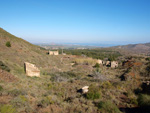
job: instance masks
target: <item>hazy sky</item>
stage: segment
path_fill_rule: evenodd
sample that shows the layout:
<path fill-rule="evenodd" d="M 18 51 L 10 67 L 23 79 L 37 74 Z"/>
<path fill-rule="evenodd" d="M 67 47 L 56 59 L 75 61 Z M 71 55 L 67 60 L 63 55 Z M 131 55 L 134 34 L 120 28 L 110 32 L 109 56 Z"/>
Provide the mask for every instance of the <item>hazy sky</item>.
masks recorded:
<path fill-rule="evenodd" d="M 30 42 L 35 43 L 45 43 L 43 42 L 49 43 L 53 42 L 64 43 L 64 42 L 69 43 L 109 43 L 116 44 L 137 43 L 150 42 L 150 0 L 0 0 L 0 27 L 1 27 L 9 32 Z"/>

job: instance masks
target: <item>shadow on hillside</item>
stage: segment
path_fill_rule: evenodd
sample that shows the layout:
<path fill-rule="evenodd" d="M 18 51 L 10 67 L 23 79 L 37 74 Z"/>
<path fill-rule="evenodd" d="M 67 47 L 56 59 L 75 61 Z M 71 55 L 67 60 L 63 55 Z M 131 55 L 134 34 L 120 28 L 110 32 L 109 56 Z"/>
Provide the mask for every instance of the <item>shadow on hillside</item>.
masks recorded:
<path fill-rule="evenodd" d="M 150 111 L 146 111 L 148 110 L 140 107 L 135 107 L 133 108 L 120 108 L 120 112 L 121 111 L 124 113 L 150 113 Z"/>

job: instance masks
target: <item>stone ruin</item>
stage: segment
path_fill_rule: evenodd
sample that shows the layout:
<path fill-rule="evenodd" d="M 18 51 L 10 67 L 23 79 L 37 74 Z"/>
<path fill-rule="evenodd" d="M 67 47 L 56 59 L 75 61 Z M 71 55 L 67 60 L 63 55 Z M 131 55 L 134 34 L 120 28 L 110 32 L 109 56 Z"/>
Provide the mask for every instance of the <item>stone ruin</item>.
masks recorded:
<path fill-rule="evenodd" d="M 26 62 L 24 64 L 25 71 L 27 76 L 34 77 L 34 76 L 39 77 L 40 77 L 40 70 L 33 64 Z"/>
<path fill-rule="evenodd" d="M 118 62 L 116 61 L 111 61 L 111 65 L 110 63 L 111 67 L 112 68 L 114 68 L 118 67 Z"/>
<path fill-rule="evenodd" d="M 97 62 L 98 64 L 107 66 L 113 68 L 119 67 L 118 66 L 118 62 L 116 61 L 105 61 L 98 59 Z"/>
<path fill-rule="evenodd" d="M 49 55 L 59 55 L 59 52 L 57 51 L 49 51 Z"/>

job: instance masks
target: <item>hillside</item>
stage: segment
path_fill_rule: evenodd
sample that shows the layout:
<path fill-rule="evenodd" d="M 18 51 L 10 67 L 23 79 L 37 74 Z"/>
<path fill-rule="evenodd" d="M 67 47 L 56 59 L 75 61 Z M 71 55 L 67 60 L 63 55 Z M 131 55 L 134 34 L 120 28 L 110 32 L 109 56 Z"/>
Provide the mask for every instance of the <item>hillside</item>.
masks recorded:
<path fill-rule="evenodd" d="M 140 107 L 144 102 L 144 106 L 148 107 L 145 98 L 148 99 L 148 104 L 150 101 L 150 95 L 142 95 L 141 100 L 138 100 L 139 94 L 145 92 L 150 94 L 149 89 L 145 83 L 144 89 L 142 85 L 141 77 L 148 77 L 150 74 L 150 58 L 141 57 L 127 56 L 120 55 L 120 53 L 113 51 L 114 49 L 110 48 L 106 48 L 106 50 L 93 49 L 84 51 L 78 50 L 72 52 L 78 52 L 82 54 L 76 55 L 71 55 L 71 50 L 69 55 L 60 55 L 54 56 L 48 55 L 46 50 L 38 46 L 36 46 L 28 42 L 9 33 L 2 29 L 0 29 L 0 113 L 67 113 L 122 113 L 131 113 L 133 110 L 137 113 L 147 112 L 147 109 L 141 111 Z M 26 76 L 24 69 L 24 62 L 29 62 L 34 64 L 38 67 L 41 72 L 39 77 L 32 77 Z M 107 62 L 102 63 L 98 63 L 96 58 L 100 58 L 101 55 L 103 59 L 108 59 L 108 56 L 113 56 L 113 54 L 117 57 L 118 67 L 111 68 L 110 65 L 106 65 Z M 86 88 L 84 87 L 89 87 L 88 91 L 84 93 L 82 88 Z M 8 47 L 7 42 L 11 42 Z M 82 56 L 83 53 L 88 56 Z M 89 58 L 93 56 L 93 58 Z"/>
<path fill-rule="evenodd" d="M 130 52 L 139 54 L 138 53 L 150 54 L 150 43 L 146 43 L 142 44 L 132 44 L 121 46 L 117 46 L 112 48 L 117 48 L 129 51 Z"/>
<path fill-rule="evenodd" d="M 40 47 L 32 44 L 26 41 L 11 34 L 1 28 L 0 29 L 0 61 L 2 61 L 10 68 L 12 72 L 16 70 L 18 70 L 22 72 L 24 72 L 24 62 L 28 62 L 32 63 L 36 65 L 42 69 L 46 69 L 50 67 L 58 67 L 56 68 L 62 67 L 62 63 L 61 65 L 60 60 L 61 56 L 56 57 L 52 57 L 46 54 L 47 51 Z M 11 47 L 7 47 L 6 44 L 9 40 L 11 44 Z"/>

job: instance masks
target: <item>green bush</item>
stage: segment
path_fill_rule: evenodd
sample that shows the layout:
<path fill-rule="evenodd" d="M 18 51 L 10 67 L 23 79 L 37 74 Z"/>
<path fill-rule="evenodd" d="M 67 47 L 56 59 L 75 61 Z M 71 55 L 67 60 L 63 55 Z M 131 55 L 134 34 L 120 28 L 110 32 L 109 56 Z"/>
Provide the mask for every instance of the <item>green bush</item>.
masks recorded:
<path fill-rule="evenodd" d="M 114 86 L 110 83 L 112 82 L 106 81 L 102 83 L 102 88 L 109 89 L 113 87 Z"/>
<path fill-rule="evenodd" d="M 44 107 L 48 106 L 49 105 L 54 103 L 54 102 L 51 96 L 47 96 L 45 97 L 38 103 Z"/>
<path fill-rule="evenodd" d="M 0 106 L 0 113 L 16 113 L 16 109 L 10 105 L 4 105 Z"/>
<path fill-rule="evenodd" d="M 138 96 L 138 100 L 137 98 L 139 106 L 144 107 L 150 107 L 150 95 L 145 94 L 141 94 Z"/>
<path fill-rule="evenodd" d="M 107 113 L 121 113 L 117 106 L 116 105 L 109 101 L 104 101 L 106 102 L 100 101 L 97 106 L 99 110 L 100 109 L 102 112 Z"/>
<path fill-rule="evenodd" d="M 6 44 L 7 47 L 11 47 L 11 45 L 10 41 L 7 41 Z"/>
<path fill-rule="evenodd" d="M 138 103 L 137 99 L 133 98 L 131 98 L 130 101 L 131 104 L 138 105 Z"/>
<path fill-rule="evenodd" d="M 0 85 L 0 91 L 4 90 L 3 89 L 2 85 L 1 87 Z"/>
<path fill-rule="evenodd" d="M 101 97 L 101 93 L 99 87 L 92 85 L 89 87 L 89 90 L 87 94 L 86 93 L 86 98 L 89 99 L 94 100 L 95 99 L 99 99 Z"/>
<path fill-rule="evenodd" d="M 9 72 L 10 72 L 10 71 L 9 67 L 5 65 L 1 60 L 0 62 L 0 67 L 1 69 L 6 71 Z"/>
<path fill-rule="evenodd" d="M 100 64 L 96 63 L 94 67 L 96 68 L 100 68 Z"/>
<path fill-rule="evenodd" d="M 150 57 L 149 57 L 144 60 L 150 61 Z"/>

